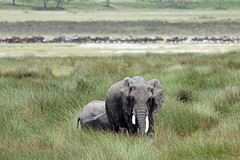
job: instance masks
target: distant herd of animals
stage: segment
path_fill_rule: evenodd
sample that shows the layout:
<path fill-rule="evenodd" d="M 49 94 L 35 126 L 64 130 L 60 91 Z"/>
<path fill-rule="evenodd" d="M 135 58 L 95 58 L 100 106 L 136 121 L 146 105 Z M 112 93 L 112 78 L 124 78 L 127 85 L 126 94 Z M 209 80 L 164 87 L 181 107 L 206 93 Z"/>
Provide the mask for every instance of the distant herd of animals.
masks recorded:
<path fill-rule="evenodd" d="M 193 43 L 240 43 L 240 38 L 239 36 L 229 37 L 231 36 L 210 37 L 207 36 L 203 37 L 195 37 L 191 38 L 185 37 L 179 37 L 179 36 L 168 38 L 164 38 L 156 36 L 157 37 L 135 37 L 131 36 L 127 37 L 119 37 L 99 36 L 77 36 L 69 37 L 61 36 L 55 37 L 51 39 L 47 39 L 42 36 L 21 37 L 20 37 L 12 36 L 14 37 L 4 38 L 0 38 L 0 43 L 159 43 L 164 42 L 168 44 L 177 44 L 187 42 L 187 41 Z"/>
<path fill-rule="evenodd" d="M 160 110 L 164 101 L 164 95 L 162 87 L 158 79 L 154 79 L 147 81 L 142 77 L 136 76 L 131 78 L 127 77 L 117 82 L 110 87 L 107 92 L 105 101 L 101 101 L 95 100 L 90 102 L 82 108 L 80 112 L 77 116 L 77 127 L 80 123 L 82 129 L 99 129 L 103 131 L 111 131 L 117 133 L 124 131 L 126 131 L 131 135 L 139 135 L 143 136 L 146 135 L 150 136 L 154 136 L 154 114 Z"/>

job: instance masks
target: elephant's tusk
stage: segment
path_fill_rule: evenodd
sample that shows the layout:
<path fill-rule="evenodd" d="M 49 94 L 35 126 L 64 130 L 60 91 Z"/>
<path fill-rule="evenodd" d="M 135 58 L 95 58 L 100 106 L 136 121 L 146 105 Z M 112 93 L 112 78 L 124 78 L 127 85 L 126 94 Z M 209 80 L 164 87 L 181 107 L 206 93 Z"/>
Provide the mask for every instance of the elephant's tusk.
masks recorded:
<path fill-rule="evenodd" d="M 145 134 L 146 132 L 147 134 L 149 127 L 149 120 L 147 115 L 145 120 L 146 122 Z"/>
<path fill-rule="evenodd" d="M 132 115 L 132 122 L 135 126 L 136 122 L 136 118 L 135 115 Z"/>

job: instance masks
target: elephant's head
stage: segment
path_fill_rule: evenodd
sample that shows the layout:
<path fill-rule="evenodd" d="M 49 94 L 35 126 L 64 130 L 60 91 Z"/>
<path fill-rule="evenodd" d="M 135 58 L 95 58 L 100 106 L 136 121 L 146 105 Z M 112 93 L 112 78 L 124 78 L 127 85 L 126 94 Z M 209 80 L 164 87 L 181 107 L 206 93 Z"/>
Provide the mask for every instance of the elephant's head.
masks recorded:
<path fill-rule="evenodd" d="M 127 117 L 131 117 L 131 123 L 137 126 L 139 129 L 140 134 L 143 135 L 148 132 L 149 126 L 149 117 L 148 119 L 149 114 L 153 114 L 153 112 L 157 111 L 163 101 L 163 98 L 162 89 L 158 80 L 152 80 L 146 83 L 143 79 L 124 78 L 124 85 L 120 91 L 123 98 L 123 112 L 129 116 Z"/>

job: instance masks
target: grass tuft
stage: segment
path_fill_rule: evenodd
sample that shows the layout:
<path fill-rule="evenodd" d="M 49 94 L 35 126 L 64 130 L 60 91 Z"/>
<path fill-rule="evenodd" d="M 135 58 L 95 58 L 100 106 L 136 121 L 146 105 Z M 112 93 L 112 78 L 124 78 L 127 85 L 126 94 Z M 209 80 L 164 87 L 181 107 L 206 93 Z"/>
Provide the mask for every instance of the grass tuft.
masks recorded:
<path fill-rule="evenodd" d="M 177 95 L 177 100 L 178 100 L 183 103 L 185 103 L 193 101 L 193 99 L 194 99 L 191 91 L 184 90 L 180 90 Z"/>
<path fill-rule="evenodd" d="M 25 68 L 19 69 L 13 71 L 9 71 L 5 73 L 3 72 L 0 73 L 0 76 L 7 78 L 11 78 L 22 79 L 31 78 L 36 79 L 38 78 L 43 79 L 47 79 L 52 78 L 53 74 L 52 76 L 52 71 L 48 68 L 40 68 L 35 67 L 26 69 Z"/>
<path fill-rule="evenodd" d="M 237 109 L 236 105 L 239 105 L 240 99 L 240 88 L 236 86 L 229 86 L 219 93 L 216 98 L 213 102 L 213 103 L 215 110 L 219 112 L 224 115 L 227 114 L 231 113 L 235 113 L 236 109 Z"/>

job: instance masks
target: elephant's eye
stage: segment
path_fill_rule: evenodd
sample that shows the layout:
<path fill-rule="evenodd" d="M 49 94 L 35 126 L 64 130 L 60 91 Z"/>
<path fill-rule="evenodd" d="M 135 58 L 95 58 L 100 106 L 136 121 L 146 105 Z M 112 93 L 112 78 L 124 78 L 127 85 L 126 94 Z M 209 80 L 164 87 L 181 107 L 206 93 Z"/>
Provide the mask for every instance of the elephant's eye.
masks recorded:
<path fill-rule="evenodd" d="M 135 86 L 131 86 L 129 89 L 129 93 L 136 89 L 136 87 Z"/>
<path fill-rule="evenodd" d="M 133 104 L 134 100 L 134 97 L 130 96 L 129 95 L 128 100 L 129 104 Z"/>
<path fill-rule="evenodd" d="M 153 92 L 153 88 L 149 87 L 148 90 L 149 92 Z"/>

